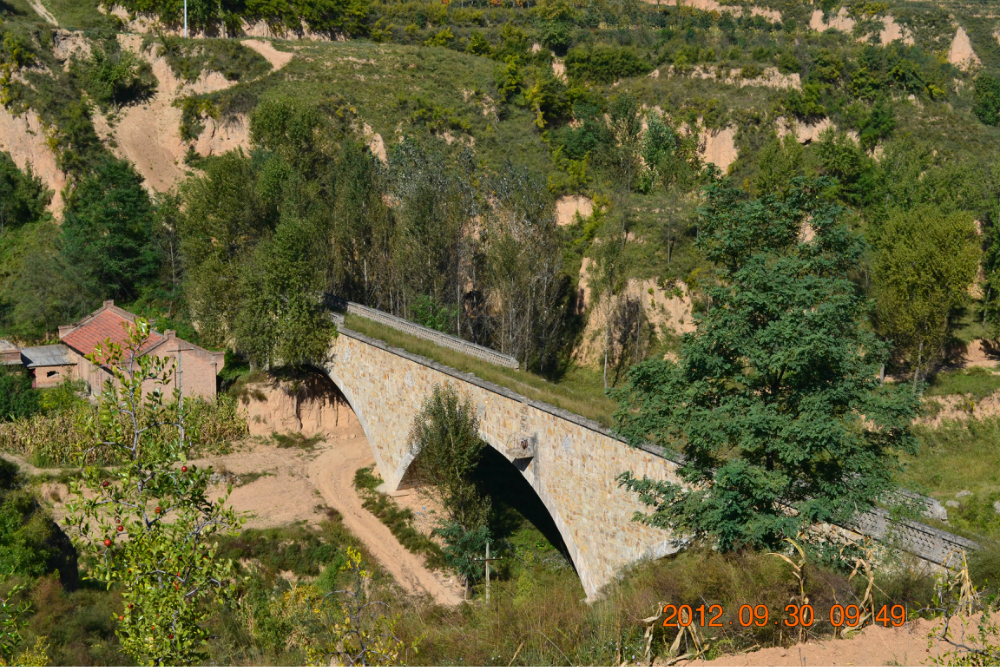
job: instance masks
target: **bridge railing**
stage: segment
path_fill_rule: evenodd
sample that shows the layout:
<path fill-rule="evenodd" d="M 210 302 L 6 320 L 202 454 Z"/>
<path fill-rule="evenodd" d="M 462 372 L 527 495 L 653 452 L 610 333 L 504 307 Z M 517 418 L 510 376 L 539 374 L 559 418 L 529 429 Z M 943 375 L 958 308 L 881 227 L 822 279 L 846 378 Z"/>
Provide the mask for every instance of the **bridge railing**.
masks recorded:
<path fill-rule="evenodd" d="M 356 315 L 394 329 L 462 353 L 488 363 L 503 367 L 518 369 L 520 364 L 516 358 L 439 331 L 429 328 L 376 309 L 328 295 L 326 299 L 327 304 L 333 311 Z"/>

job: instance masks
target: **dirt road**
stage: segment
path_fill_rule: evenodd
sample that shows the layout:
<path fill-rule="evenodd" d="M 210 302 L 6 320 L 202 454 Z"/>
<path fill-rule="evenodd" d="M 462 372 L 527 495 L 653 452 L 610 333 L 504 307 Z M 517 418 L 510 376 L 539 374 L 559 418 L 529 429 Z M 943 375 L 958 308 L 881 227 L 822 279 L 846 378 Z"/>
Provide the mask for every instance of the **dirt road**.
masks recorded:
<path fill-rule="evenodd" d="M 454 605 L 462 602 L 461 587 L 454 579 L 429 570 L 423 564 L 423 558 L 408 551 L 399 543 L 384 524 L 362 507 L 362 501 L 353 487 L 354 474 L 359 468 L 371 465 L 374 461 L 368 444 L 364 437 L 352 434 L 325 446 L 316 458 L 305 464 L 309 478 L 316 486 L 326 503 L 340 512 L 347 527 L 362 540 L 370 551 L 403 588 L 413 593 L 430 595 L 439 604 Z"/>

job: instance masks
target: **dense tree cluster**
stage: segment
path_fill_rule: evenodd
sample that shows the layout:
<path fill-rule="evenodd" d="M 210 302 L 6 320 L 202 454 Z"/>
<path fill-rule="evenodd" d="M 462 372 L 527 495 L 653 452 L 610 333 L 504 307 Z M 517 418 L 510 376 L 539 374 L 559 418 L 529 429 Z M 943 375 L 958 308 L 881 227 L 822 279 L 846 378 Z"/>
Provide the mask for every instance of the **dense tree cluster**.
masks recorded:
<path fill-rule="evenodd" d="M 272 101 L 260 105 L 250 120 L 254 146 L 250 154 L 230 153 L 208 164 L 205 177 L 191 181 L 183 191 L 186 210 L 179 227 L 186 272 L 187 297 L 204 339 L 218 346 L 232 341 L 256 363 L 295 362 L 322 359 L 331 331 L 322 303 L 324 293 L 331 293 L 407 317 L 418 317 L 438 328 L 494 347 L 537 366 L 549 363 L 559 350 L 561 310 L 567 287 L 560 273 L 560 255 L 549 197 L 525 172 L 511 166 L 496 174 L 480 174 L 469 156 L 455 169 L 410 141 L 395 147 L 386 166 L 347 134 L 331 141 L 329 128 L 315 109 L 285 101 Z"/>

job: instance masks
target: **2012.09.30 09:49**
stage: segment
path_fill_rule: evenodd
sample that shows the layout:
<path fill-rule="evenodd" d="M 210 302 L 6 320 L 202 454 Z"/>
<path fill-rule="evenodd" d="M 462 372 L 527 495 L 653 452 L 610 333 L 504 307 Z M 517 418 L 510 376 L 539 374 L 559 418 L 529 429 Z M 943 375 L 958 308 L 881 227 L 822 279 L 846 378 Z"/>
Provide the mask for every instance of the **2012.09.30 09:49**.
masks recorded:
<path fill-rule="evenodd" d="M 736 621 L 723 622 L 724 608 L 718 604 L 694 606 L 669 604 L 663 607 L 664 618 L 663 627 L 685 627 L 693 624 L 702 627 L 723 627 L 736 624 L 743 627 L 765 627 L 769 622 L 775 625 L 782 624 L 786 627 L 811 627 L 817 617 L 811 604 L 800 605 L 790 604 L 785 606 L 783 619 L 771 620 L 769 609 L 766 605 L 742 605 L 739 609 Z M 830 624 L 835 627 L 881 624 L 885 627 L 900 627 L 906 622 L 906 609 L 901 605 L 883 605 L 879 607 L 863 608 L 856 605 L 843 605 L 835 604 L 829 610 Z"/>

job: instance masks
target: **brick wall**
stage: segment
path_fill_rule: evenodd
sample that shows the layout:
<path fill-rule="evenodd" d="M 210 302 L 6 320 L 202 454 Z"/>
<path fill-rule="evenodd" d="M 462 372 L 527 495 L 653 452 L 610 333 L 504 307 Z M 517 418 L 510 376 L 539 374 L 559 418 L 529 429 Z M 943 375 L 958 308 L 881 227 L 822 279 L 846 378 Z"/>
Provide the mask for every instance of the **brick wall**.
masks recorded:
<path fill-rule="evenodd" d="M 216 394 L 217 374 L 224 364 L 224 353 L 209 352 L 193 346 L 181 339 L 171 336 L 151 352 L 155 356 L 172 359 L 174 363 L 174 372 L 170 382 L 165 385 L 160 385 L 150 382 L 144 383 L 144 392 L 150 392 L 158 386 L 162 386 L 166 395 L 170 396 L 173 390 L 179 383 L 185 397 L 195 397 L 214 398 Z M 101 392 L 106 381 L 114 379 L 111 374 L 72 350 L 68 353 L 76 360 L 74 378 L 87 382 L 93 395 Z"/>

